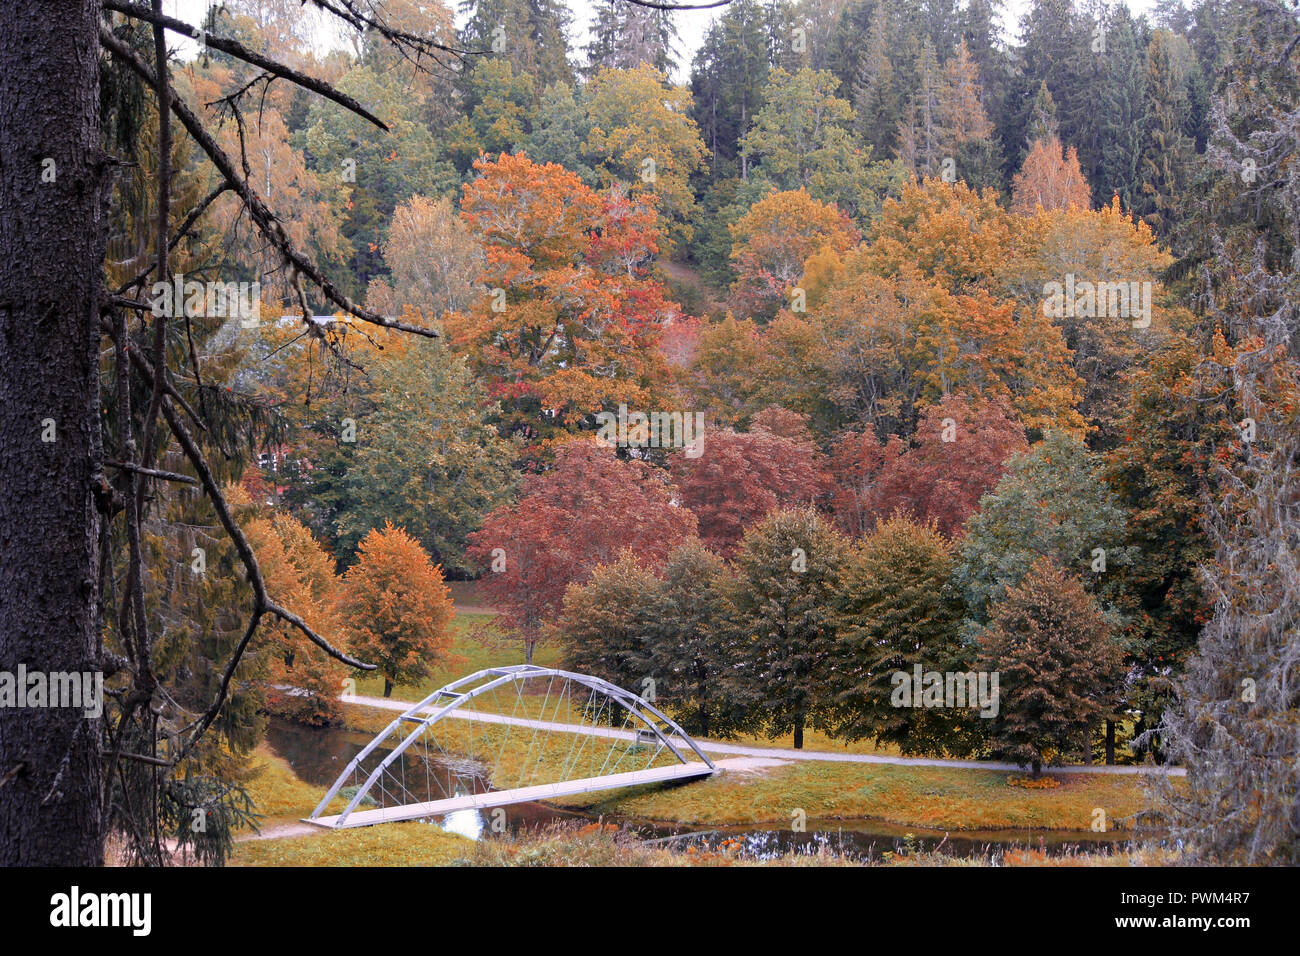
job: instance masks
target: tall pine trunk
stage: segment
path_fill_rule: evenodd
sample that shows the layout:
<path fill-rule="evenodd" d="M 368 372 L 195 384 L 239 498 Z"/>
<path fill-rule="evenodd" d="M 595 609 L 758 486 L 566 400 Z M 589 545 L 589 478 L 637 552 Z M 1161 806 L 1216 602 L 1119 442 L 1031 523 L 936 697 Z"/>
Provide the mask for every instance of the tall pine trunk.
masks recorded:
<path fill-rule="evenodd" d="M 8 0 L 0 6 L 0 233 L 0 671 L 84 672 L 100 670 L 97 541 L 100 525 L 91 490 L 99 452 L 98 312 L 101 293 L 106 215 L 103 184 L 107 175 L 100 146 L 98 0 Z M 101 813 L 102 758 L 99 721 L 86 718 L 80 708 L 0 708 L 0 865 L 101 865 L 105 829 Z"/>

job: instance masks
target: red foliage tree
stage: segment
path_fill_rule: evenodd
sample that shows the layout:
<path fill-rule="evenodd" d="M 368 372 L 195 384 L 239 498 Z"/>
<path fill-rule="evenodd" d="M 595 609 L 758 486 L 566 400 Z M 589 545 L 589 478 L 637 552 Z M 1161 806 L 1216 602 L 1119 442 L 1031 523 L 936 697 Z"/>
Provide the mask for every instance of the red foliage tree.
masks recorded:
<path fill-rule="evenodd" d="M 522 637 L 528 662 L 545 625 L 556 618 L 569 583 L 583 583 L 597 566 L 614 562 L 622 550 L 629 550 L 647 567 L 659 567 L 676 546 L 696 532 L 696 517 L 676 502 L 674 490 L 662 471 L 638 460 L 620 460 L 612 449 L 600 442 L 576 439 L 557 448 L 553 469 L 529 477 L 520 500 L 514 506 L 495 509 L 485 520 L 482 529 L 472 535 L 469 555 L 487 570 L 481 583 L 490 603 L 500 611 L 502 623 Z"/>
<path fill-rule="evenodd" d="M 783 409 L 768 408 L 756 416 L 753 429 L 746 433 L 724 430 L 706 433 L 699 457 L 676 456 L 670 464 L 684 504 L 694 512 L 699 522 L 700 539 L 712 550 L 722 555 L 731 555 L 748 526 L 776 508 L 814 502 L 822 493 L 826 484 L 822 457 L 797 416 Z"/>
<path fill-rule="evenodd" d="M 849 533 L 860 536 L 893 511 L 909 512 L 921 521 L 934 519 L 942 532 L 950 537 L 959 534 L 967 518 L 977 509 L 981 496 L 995 485 L 1004 472 L 1008 457 L 1028 447 L 1022 427 L 1015 422 L 1006 403 L 998 401 L 971 401 L 960 395 L 949 395 L 923 411 L 910 445 L 894 435 L 883 445 L 870 432 L 850 434 L 838 443 L 831 457 L 830 471 L 835 485 L 833 507 L 839 524 Z"/>

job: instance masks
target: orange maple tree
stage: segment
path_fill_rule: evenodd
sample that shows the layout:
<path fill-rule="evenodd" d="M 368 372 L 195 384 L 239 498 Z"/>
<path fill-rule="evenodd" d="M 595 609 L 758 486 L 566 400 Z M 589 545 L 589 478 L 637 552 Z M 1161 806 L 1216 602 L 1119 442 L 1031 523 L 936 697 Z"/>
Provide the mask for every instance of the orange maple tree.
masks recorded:
<path fill-rule="evenodd" d="M 385 697 L 390 696 L 394 683 L 417 680 L 429 675 L 434 665 L 445 662 L 450 656 L 452 640 L 449 628 L 455 610 L 440 567 L 436 566 L 414 538 L 388 521 L 383 529 L 372 529 L 360 542 L 357 561 L 344 575 L 340 611 L 353 653 L 362 660 L 377 664 L 385 680 Z"/>
<path fill-rule="evenodd" d="M 660 231 L 651 193 L 630 197 L 615 188 L 602 193 L 585 186 L 576 175 L 556 164 L 536 164 L 523 155 L 501 154 L 495 161 L 482 158 L 474 163 L 479 177 L 465 185 L 461 213 L 486 252 L 486 265 L 481 281 L 487 292 L 467 309 L 447 316 L 446 325 L 453 347 L 466 352 L 493 399 L 502 402 L 505 429 L 535 443 L 576 431 L 582 421 L 621 402 L 646 407 L 655 386 L 667 378 L 665 359 L 656 345 L 664 325 L 681 314 L 649 272 L 659 248 Z"/>

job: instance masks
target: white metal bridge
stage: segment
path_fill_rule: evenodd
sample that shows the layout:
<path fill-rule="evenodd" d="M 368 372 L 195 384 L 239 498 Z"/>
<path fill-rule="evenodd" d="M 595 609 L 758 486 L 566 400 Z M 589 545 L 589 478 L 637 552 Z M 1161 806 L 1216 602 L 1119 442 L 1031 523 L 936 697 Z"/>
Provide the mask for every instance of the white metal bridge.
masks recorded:
<path fill-rule="evenodd" d="M 714 764 L 679 726 L 644 699 L 609 682 L 587 675 L 528 664 L 484 669 L 442 687 L 402 713 L 353 758 L 305 822 L 329 828 L 348 828 L 429 817 L 645 784 L 703 778 L 715 772 Z M 328 815 L 324 812 L 339 795 L 348 800 L 341 812 Z"/>

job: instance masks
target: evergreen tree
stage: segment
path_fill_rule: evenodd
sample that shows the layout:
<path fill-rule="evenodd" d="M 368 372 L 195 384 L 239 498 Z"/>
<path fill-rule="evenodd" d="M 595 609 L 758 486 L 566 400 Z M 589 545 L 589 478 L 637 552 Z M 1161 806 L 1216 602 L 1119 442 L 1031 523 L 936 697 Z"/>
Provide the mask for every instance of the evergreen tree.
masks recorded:
<path fill-rule="evenodd" d="M 872 738 L 878 743 L 896 744 L 904 754 L 967 754 L 978 740 L 977 725 L 967 710 L 897 706 L 894 700 L 895 674 L 903 672 L 911 683 L 914 665 L 920 665 L 923 672 L 963 672 L 970 668 L 968 649 L 959 636 L 963 605 L 951 582 L 953 559 L 950 542 L 932 524 L 922 526 L 906 516 L 896 515 L 878 524 L 851 556 L 842 581 L 840 633 L 836 648 L 836 663 L 830 683 L 835 695 L 838 734 L 850 739 Z"/>
<path fill-rule="evenodd" d="M 943 124 L 944 115 L 941 107 L 944 94 L 944 79 L 932 44 L 927 40 L 924 44 L 917 65 L 918 81 L 911 98 L 910 108 L 899 127 L 898 138 L 898 156 L 919 178 L 938 177 L 943 169 L 946 144 L 951 141 L 951 133 Z"/>
<path fill-rule="evenodd" d="M 712 155 L 711 167 L 716 174 L 720 164 L 738 163 L 742 178 L 748 175 L 748 164 L 739 154 L 739 144 L 762 104 L 763 92 L 772 64 L 772 45 L 762 7 L 758 0 L 735 0 L 710 28 L 693 62 L 691 85 L 694 118 Z"/>
<path fill-rule="evenodd" d="M 1186 87 L 1186 63 L 1191 54 L 1186 43 L 1163 29 L 1153 34 L 1147 53 L 1147 96 L 1145 134 L 1140 173 L 1141 189 L 1147 205 L 1145 220 L 1162 236 L 1168 236 L 1175 226 L 1187 178 L 1193 145 L 1184 132 L 1190 108 Z"/>
<path fill-rule="evenodd" d="M 1111 714 L 1125 673 L 1119 646 L 1112 641 L 1106 618 L 1081 583 L 1048 556 L 1034 562 L 1018 586 L 1010 588 L 990 609 L 990 624 L 979 636 L 981 670 L 999 673 L 999 707 L 988 728 L 994 753 L 1031 768 L 1036 779 L 1045 764 L 1058 764 L 1068 755 L 1078 756 L 1090 747 L 1092 731 L 1100 719 Z"/>
<path fill-rule="evenodd" d="M 953 174 L 975 188 L 997 187 L 1001 180 L 1001 156 L 994 139 L 994 128 L 985 111 L 980 74 L 963 40 L 945 66 L 938 113 L 940 126 L 947 134 L 945 159 L 953 159 Z"/>
<path fill-rule="evenodd" d="M 1112 195 L 1119 195 L 1124 210 L 1139 216 L 1145 215 L 1147 202 L 1141 191 L 1141 158 L 1147 98 L 1144 31 L 1140 22 L 1132 19 L 1124 5 L 1116 5 L 1107 26 L 1108 50 L 1107 70 L 1101 95 L 1104 140 L 1102 166 L 1104 192 L 1098 197 L 1107 202 Z"/>
<path fill-rule="evenodd" d="M 733 562 L 735 577 L 732 601 L 732 621 L 736 631 L 737 658 L 726 674 L 727 693 L 739 706 L 744 722 L 770 738 L 792 732 L 794 748 L 802 749 L 805 730 L 829 726 L 831 702 L 825 685 L 831 671 L 836 634 L 834 604 L 848 552 L 846 543 L 814 509 L 775 511 L 747 530 Z"/>
<path fill-rule="evenodd" d="M 1300 118 L 1300 72 L 1295 67 L 1300 40 L 1294 1 L 1231 7 L 1226 35 L 1233 39 L 1211 110 L 1214 132 L 1207 156 L 1216 176 L 1201 218 L 1204 327 L 1216 330 L 1198 371 L 1206 401 L 1227 406 L 1229 418 L 1238 422 L 1237 439 L 1218 448 L 1207 527 L 1216 558 L 1203 569 L 1203 584 L 1215 610 L 1179 688 L 1180 702 L 1168 711 L 1160 732 L 1171 758 L 1188 767 L 1185 787 L 1156 783 L 1165 823 L 1194 863 L 1295 865 L 1300 859 L 1295 810 L 1300 803 L 1300 744 L 1294 729 L 1300 694 L 1292 675 L 1300 655 L 1300 471 L 1300 419 L 1300 277 L 1296 257 L 1300 241 L 1300 182 L 1295 176 Z M 1240 427 L 1249 418 L 1253 434 Z"/>
<path fill-rule="evenodd" d="M 458 9 L 465 23 L 460 32 L 460 42 L 466 49 L 491 53 L 508 59 L 516 75 L 530 77 L 537 94 L 554 82 L 572 83 L 574 78 L 568 59 L 567 39 L 572 15 L 560 0 L 462 0 Z M 471 57 L 465 76 L 473 73 L 482 57 Z"/>
<path fill-rule="evenodd" d="M 899 104 L 895 98 L 894 71 L 890 56 L 889 20 L 886 4 L 879 3 L 874 6 L 872 18 L 852 82 L 853 101 L 857 119 L 856 128 L 860 139 L 880 153 L 890 154 L 896 146 L 899 120 Z"/>
<path fill-rule="evenodd" d="M 597 178 L 594 170 L 581 158 L 581 147 L 590 134 L 590 125 L 585 112 L 575 96 L 574 89 L 567 84 L 555 83 L 547 87 L 543 93 L 531 134 L 521 148 L 528 157 L 539 164 L 554 163 L 561 165 L 578 175 L 587 186 L 597 186 Z"/>
<path fill-rule="evenodd" d="M 644 7 L 618 0 L 609 0 L 598 8 L 591 23 L 592 40 L 585 49 L 588 75 L 595 75 L 601 68 L 632 69 L 644 64 L 670 76 L 678 64 L 676 48 L 681 39 L 670 11 Z"/>

